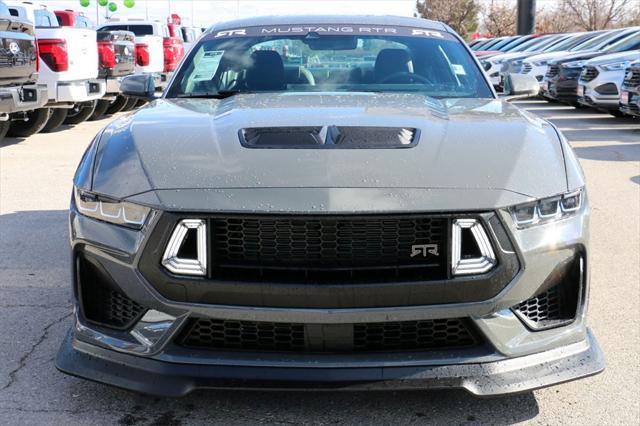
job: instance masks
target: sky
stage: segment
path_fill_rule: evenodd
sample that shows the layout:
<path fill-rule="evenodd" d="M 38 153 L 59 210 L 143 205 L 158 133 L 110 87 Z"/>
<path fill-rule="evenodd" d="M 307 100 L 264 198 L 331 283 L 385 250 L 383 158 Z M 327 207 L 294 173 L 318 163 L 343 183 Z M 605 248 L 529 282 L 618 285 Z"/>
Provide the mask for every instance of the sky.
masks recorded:
<path fill-rule="evenodd" d="M 267 15 L 302 14 L 338 14 L 342 15 L 363 14 L 413 16 L 415 9 L 415 0 L 169 0 L 135 0 L 135 7 L 131 9 L 124 8 L 123 0 L 111 0 L 118 5 L 118 11 L 112 15 L 121 18 L 125 17 L 146 18 L 147 14 L 149 18 L 165 20 L 169 12 L 178 13 L 183 19 L 183 24 L 189 24 L 194 21 L 196 26 L 206 27 L 216 22 L 245 17 Z M 67 9 L 80 10 L 95 22 L 97 0 L 91 0 L 91 6 L 86 8 L 80 7 L 80 0 L 30 0 L 35 3 L 45 5 L 51 10 Z M 105 16 L 105 7 L 100 7 L 100 22 L 104 22 Z"/>

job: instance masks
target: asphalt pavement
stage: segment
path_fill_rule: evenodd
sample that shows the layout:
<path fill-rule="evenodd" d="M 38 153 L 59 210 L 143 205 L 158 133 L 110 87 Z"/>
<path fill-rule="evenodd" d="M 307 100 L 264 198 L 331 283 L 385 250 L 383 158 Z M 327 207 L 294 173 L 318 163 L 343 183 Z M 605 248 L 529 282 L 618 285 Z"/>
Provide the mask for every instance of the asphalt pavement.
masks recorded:
<path fill-rule="evenodd" d="M 516 396 L 478 400 L 462 391 L 396 392 L 323 392 L 293 393 L 289 392 L 201 391 L 181 399 L 152 398 L 67 376 L 55 370 L 53 361 L 60 343 L 71 322 L 70 273 L 66 219 L 73 173 L 87 144 L 108 120 L 86 122 L 74 127 L 63 126 L 58 132 L 21 139 L 8 138 L 0 143 L 0 336 L 0 423 L 5 424 L 81 424 L 166 425 L 209 424 L 510 424 L 514 423 L 587 425 L 640 424 L 640 238 L 640 120 L 614 118 L 607 115 L 539 101 L 519 102 L 520 106 L 557 124 L 570 140 L 584 166 L 593 214 L 591 252 L 592 280 L 589 321 L 605 353 L 608 368 L 598 376 Z"/>

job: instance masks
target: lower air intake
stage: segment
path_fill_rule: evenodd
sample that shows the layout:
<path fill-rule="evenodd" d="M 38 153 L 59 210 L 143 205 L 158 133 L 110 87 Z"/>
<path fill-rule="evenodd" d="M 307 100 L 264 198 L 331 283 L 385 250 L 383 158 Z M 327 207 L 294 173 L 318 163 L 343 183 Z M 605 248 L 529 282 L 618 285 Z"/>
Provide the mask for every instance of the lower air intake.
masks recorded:
<path fill-rule="evenodd" d="M 208 319 L 192 319 L 176 342 L 180 345 L 193 348 L 216 350 L 229 350 L 338 353 L 351 352 L 408 351 L 440 350 L 466 348 L 479 345 L 480 339 L 467 319 L 442 319 L 418 321 L 329 325 L 261 322 Z"/>
<path fill-rule="evenodd" d="M 532 329 L 538 330 L 561 326 L 571 323 L 576 317 L 581 298 L 582 284 L 582 259 L 580 256 L 573 264 L 570 269 L 562 274 L 558 284 L 551 287 L 531 298 L 520 303 L 512 308 L 515 313 Z"/>
<path fill-rule="evenodd" d="M 78 277 L 80 301 L 83 315 L 88 321 L 105 327 L 117 329 L 129 329 L 143 315 L 146 309 L 119 291 L 107 273 L 98 264 L 78 256 Z"/>

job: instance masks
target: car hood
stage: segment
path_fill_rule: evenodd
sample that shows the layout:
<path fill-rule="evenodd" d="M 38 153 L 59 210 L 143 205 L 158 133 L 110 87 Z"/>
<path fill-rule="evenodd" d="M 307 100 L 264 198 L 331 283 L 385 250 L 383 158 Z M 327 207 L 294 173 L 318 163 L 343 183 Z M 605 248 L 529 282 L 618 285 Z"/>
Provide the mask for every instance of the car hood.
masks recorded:
<path fill-rule="evenodd" d="M 416 94 L 356 94 L 243 94 L 222 100 L 206 99 L 160 99 L 141 109 L 116 120 L 105 129 L 96 150 L 92 181 L 95 192 L 121 198 L 150 191 L 169 190 L 174 191 L 195 190 L 335 188 L 383 189 L 389 195 L 391 188 L 436 191 L 459 190 L 515 194 L 527 198 L 546 196 L 566 191 L 567 183 L 562 148 L 556 131 L 549 123 L 498 99 L 453 99 L 442 101 Z M 419 142 L 411 148 L 379 149 L 259 149 L 242 147 L 238 133 L 245 128 L 295 126 L 333 126 L 395 127 L 414 128 L 419 131 Z"/>
<path fill-rule="evenodd" d="M 587 60 L 599 56 L 603 55 L 603 52 L 599 51 L 585 51 L 583 52 L 572 52 L 571 54 L 563 55 L 563 56 L 550 61 L 548 63 L 559 64 L 575 61 L 582 60 Z"/>
<path fill-rule="evenodd" d="M 499 60 L 506 61 L 504 60 L 509 60 L 513 58 L 517 58 L 519 56 L 523 54 L 523 52 L 507 52 L 509 53 L 504 53 L 493 56 L 489 60 L 494 63 Z"/>
<path fill-rule="evenodd" d="M 585 62 L 585 65 L 589 65 L 593 66 L 611 63 L 617 62 L 628 61 L 632 61 L 640 57 L 640 53 L 639 49 L 634 51 L 631 51 L 608 54 L 596 57 Z"/>
<path fill-rule="evenodd" d="M 565 56 L 573 54 L 575 52 L 565 51 L 559 51 L 557 52 L 539 53 L 529 57 L 524 61 L 528 62 L 547 61 L 564 57 Z"/>

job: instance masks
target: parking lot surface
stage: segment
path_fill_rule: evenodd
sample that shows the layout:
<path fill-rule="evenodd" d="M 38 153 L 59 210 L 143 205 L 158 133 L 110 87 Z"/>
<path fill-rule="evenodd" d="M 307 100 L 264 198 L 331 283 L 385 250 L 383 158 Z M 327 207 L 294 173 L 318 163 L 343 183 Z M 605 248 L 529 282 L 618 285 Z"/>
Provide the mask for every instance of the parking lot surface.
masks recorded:
<path fill-rule="evenodd" d="M 0 335 L 0 415 L 3 424 L 79 424 L 170 425 L 193 424 L 497 424 L 513 423 L 544 424 L 640 424 L 640 209 L 640 120 L 622 119 L 542 101 L 519 102 L 520 106 L 557 124 L 572 143 L 585 169 L 592 211 L 591 292 L 589 321 L 604 351 L 608 367 L 602 375 L 522 395 L 480 400 L 460 391 L 400 392 L 380 393 L 324 392 L 294 393 L 284 392 L 208 391 L 173 400 L 148 397 L 63 375 L 55 369 L 53 361 L 60 343 L 71 322 L 68 243 L 66 219 L 73 173 L 88 142 L 107 121 L 87 122 L 49 134 L 38 134 L 27 139 L 6 139 L 0 143 Z"/>

